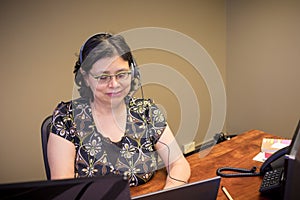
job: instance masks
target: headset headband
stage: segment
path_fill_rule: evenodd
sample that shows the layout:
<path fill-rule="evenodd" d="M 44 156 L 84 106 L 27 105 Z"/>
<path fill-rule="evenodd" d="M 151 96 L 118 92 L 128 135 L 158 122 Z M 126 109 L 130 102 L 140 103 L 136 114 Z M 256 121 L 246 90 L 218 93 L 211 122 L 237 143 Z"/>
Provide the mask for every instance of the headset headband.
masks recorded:
<path fill-rule="evenodd" d="M 99 32 L 101 33 L 97 33 L 90 36 L 83 44 L 80 49 L 79 56 L 79 60 L 81 65 L 83 61 L 82 55 L 83 51 L 83 50 L 87 42 L 92 38 L 98 35 L 104 36 L 108 36 L 111 37 L 112 35 L 112 34 L 105 32 Z"/>

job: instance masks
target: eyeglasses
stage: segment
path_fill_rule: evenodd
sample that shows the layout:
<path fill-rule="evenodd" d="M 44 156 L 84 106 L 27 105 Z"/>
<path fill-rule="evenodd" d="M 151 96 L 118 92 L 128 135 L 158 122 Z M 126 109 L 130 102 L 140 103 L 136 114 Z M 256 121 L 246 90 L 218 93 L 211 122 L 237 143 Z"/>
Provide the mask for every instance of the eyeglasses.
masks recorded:
<path fill-rule="evenodd" d="M 115 74 L 102 74 L 97 76 L 90 73 L 91 76 L 98 81 L 99 84 L 108 84 L 112 79 L 112 77 L 115 77 L 118 82 L 126 81 L 131 73 L 131 71 L 122 71 L 120 72 L 119 72 Z"/>

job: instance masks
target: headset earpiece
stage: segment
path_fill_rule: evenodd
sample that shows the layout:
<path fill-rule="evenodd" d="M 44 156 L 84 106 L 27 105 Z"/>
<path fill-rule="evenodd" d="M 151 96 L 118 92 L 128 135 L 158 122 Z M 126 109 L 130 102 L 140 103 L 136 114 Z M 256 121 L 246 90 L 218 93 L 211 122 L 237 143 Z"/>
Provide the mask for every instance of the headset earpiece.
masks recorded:
<path fill-rule="evenodd" d="M 137 65 L 133 57 L 132 60 L 130 63 L 130 67 L 132 80 L 137 79 L 141 78 L 140 77 L 139 71 L 138 70 Z"/>

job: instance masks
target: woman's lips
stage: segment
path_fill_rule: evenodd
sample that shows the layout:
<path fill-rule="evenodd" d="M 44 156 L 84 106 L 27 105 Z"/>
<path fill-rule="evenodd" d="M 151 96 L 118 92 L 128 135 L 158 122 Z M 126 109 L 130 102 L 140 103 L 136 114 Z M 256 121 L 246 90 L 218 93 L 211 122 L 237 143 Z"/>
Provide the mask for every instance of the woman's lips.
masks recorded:
<path fill-rule="evenodd" d="M 119 92 L 107 92 L 106 94 L 111 97 L 117 97 L 121 95 L 122 93 L 122 91 L 117 91 Z"/>

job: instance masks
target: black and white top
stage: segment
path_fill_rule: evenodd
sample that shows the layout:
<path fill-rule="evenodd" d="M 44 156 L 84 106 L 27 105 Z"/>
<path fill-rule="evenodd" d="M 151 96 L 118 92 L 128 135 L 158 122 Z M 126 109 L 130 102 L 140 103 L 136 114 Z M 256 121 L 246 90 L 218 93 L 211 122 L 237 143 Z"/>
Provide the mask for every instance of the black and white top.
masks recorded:
<path fill-rule="evenodd" d="M 166 121 L 163 115 L 156 105 L 150 100 L 139 99 L 126 96 L 125 100 L 127 107 L 126 129 L 123 138 L 118 142 L 113 142 L 108 138 L 103 136 L 97 129 L 92 115 L 90 103 L 82 98 L 68 102 L 61 102 L 54 111 L 53 115 L 51 131 L 71 142 L 75 145 L 76 151 L 76 155 L 74 163 L 75 171 L 74 177 L 84 177 L 101 176 L 109 174 L 119 174 L 127 177 L 131 186 L 136 186 L 145 183 L 151 179 L 158 167 L 158 156 L 154 146 L 161 136 L 166 126 Z"/>

